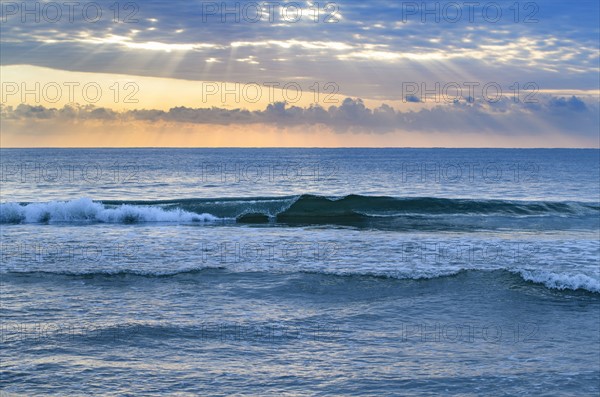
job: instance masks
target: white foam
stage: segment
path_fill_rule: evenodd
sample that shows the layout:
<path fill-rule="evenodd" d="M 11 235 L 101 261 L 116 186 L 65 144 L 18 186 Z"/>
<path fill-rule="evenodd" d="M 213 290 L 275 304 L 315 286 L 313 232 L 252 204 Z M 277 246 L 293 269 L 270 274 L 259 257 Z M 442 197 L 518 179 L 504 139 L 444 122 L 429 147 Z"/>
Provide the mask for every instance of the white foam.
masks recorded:
<path fill-rule="evenodd" d="M 61 222 L 86 222 L 125 223 L 148 222 L 211 222 L 220 219 L 210 214 L 198 214 L 176 209 L 168 211 L 158 207 L 129 205 L 123 205 L 113 208 L 108 208 L 101 203 L 95 202 L 88 198 L 81 198 L 70 201 L 56 201 L 44 203 L 21 204 L 15 203 L 6 203 L 0 204 L 0 223 L 28 223 Z"/>
<path fill-rule="evenodd" d="M 600 281 L 584 274 L 560 274 L 541 270 L 537 271 L 525 270 L 521 270 L 516 272 L 525 280 L 544 284 L 546 287 L 556 289 L 563 290 L 568 289 L 572 290 L 583 289 L 593 292 L 600 292 Z"/>

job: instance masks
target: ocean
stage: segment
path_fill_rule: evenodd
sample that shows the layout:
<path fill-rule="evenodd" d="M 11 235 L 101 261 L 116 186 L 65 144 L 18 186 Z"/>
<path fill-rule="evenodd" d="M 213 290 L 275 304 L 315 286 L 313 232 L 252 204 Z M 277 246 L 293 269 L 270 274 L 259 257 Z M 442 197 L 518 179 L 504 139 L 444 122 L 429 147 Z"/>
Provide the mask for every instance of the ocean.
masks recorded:
<path fill-rule="evenodd" d="M 402 396 L 474 395 L 597 396 L 600 392 L 600 151 L 589 149 L 1 149 L 1 160 L 0 396 L 200 396 L 240 395 L 273 396 L 333 395 Z"/>

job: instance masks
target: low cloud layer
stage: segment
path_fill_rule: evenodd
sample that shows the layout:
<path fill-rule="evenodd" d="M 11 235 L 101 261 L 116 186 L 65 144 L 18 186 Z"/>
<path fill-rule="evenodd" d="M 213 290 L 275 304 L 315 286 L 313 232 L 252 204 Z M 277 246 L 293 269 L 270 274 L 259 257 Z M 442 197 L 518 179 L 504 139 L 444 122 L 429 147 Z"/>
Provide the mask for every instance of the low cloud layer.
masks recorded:
<path fill-rule="evenodd" d="M 60 108 L 51 108 L 21 104 L 15 107 L 5 106 L 1 108 L 0 115 L 5 123 L 13 121 L 29 121 L 76 122 L 88 120 L 100 121 L 145 122 L 151 123 L 160 122 L 217 125 L 235 125 L 240 126 L 258 124 L 272 125 L 281 128 L 304 126 L 319 126 L 330 129 L 338 133 L 376 133 L 380 134 L 399 131 L 436 132 L 452 132 L 485 134 L 490 133 L 511 136 L 526 134 L 562 133 L 587 138 L 597 137 L 597 127 L 600 122 L 598 102 L 574 96 L 568 97 L 545 96 L 540 97 L 538 103 L 528 104 L 505 98 L 497 102 L 467 102 L 463 101 L 426 108 L 416 111 L 399 111 L 385 104 L 375 108 L 368 108 L 361 99 L 346 98 L 340 105 L 326 108 L 316 105 L 305 108 L 290 106 L 283 102 L 273 103 L 263 110 L 251 111 L 240 109 L 174 107 L 167 111 L 152 109 L 129 110 L 120 112 L 108 108 L 89 106 L 67 106 Z"/>

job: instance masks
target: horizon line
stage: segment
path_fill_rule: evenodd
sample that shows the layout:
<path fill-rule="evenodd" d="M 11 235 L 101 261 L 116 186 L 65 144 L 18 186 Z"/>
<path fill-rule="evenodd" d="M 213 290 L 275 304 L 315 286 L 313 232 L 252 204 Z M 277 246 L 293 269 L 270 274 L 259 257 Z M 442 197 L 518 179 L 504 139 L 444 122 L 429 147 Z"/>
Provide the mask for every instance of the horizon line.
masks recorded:
<path fill-rule="evenodd" d="M 475 147 L 446 147 L 442 146 L 422 147 L 400 146 L 351 146 L 347 147 L 341 146 L 337 147 L 315 146 L 287 146 L 283 147 L 273 146 L 255 146 L 213 146 L 209 147 L 195 146 L 186 147 L 176 146 L 127 146 L 117 147 L 107 146 L 87 147 L 83 146 L 63 147 L 65 146 L 57 147 L 1 147 L 0 145 L 0 150 L 11 149 L 496 149 L 543 150 L 567 149 L 578 150 L 600 150 L 600 146 L 596 147 L 491 147 L 487 146 Z"/>

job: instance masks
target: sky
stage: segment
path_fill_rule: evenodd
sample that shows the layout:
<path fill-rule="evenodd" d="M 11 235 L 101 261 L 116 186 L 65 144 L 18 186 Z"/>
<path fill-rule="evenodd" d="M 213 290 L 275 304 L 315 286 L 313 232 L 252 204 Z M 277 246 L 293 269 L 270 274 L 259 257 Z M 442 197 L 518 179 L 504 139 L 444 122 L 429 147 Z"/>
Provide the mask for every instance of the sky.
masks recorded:
<path fill-rule="evenodd" d="M 187 0 L 123 2 L 108 1 L 87 2 L 1 1 L 0 14 L 1 147 L 495 147 L 600 147 L 600 49 L 600 4 L 597 0 L 518 2 L 513 0 L 488 2 L 403 1 L 267 2 L 242 1 L 212 2 Z"/>

